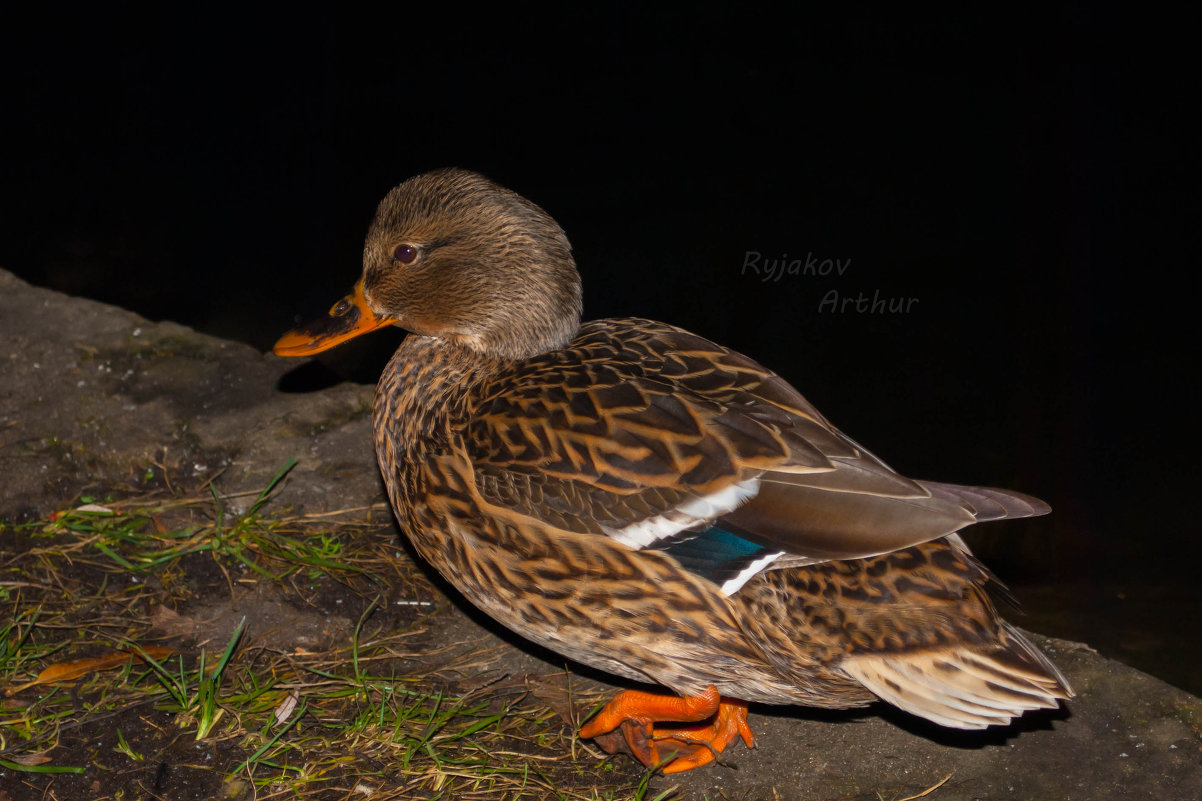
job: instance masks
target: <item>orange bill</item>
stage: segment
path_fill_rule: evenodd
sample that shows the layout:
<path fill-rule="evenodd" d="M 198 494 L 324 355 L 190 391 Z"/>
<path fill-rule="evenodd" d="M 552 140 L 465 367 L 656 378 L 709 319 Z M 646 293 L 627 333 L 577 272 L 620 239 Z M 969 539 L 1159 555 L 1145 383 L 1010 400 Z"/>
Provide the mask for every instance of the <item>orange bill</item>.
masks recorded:
<path fill-rule="evenodd" d="M 362 278 L 349 294 L 336 303 L 329 311 L 327 316 L 302 325 L 284 334 L 274 346 L 273 351 L 278 356 L 306 356 L 326 350 L 359 335 L 375 330 L 392 322 L 388 319 L 377 316 L 368 306 L 363 292 Z"/>

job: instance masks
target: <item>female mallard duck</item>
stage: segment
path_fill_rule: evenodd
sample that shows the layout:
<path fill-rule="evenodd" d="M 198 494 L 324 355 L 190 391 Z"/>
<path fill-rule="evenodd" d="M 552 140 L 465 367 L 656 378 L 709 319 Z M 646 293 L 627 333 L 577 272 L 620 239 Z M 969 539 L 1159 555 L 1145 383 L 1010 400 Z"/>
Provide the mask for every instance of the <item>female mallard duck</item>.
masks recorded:
<path fill-rule="evenodd" d="M 842 433 L 783 379 L 741 354 L 669 325 L 640 319 L 607 319 L 581 324 L 581 286 L 568 241 L 557 223 L 535 204 L 471 171 L 448 169 L 417 176 L 394 188 L 381 203 L 365 240 L 363 277 L 326 319 L 290 332 L 274 347 L 277 355 L 309 355 L 386 324 L 410 331 L 380 379 L 374 410 L 375 445 L 393 509 L 420 554 L 473 603 L 514 631 L 571 659 L 627 678 L 666 686 L 679 696 L 622 691 L 579 732 L 611 751 L 625 747 L 645 764 L 673 772 L 703 765 L 737 738 L 752 746 L 746 702 L 847 708 L 882 699 L 945 726 L 970 729 L 1005 723 L 1026 710 L 1053 707 L 1073 694 L 1057 668 L 997 614 L 985 590 L 996 582 L 954 532 L 975 522 L 1045 514 L 1050 507 L 1018 492 L 905 479 Z"/>

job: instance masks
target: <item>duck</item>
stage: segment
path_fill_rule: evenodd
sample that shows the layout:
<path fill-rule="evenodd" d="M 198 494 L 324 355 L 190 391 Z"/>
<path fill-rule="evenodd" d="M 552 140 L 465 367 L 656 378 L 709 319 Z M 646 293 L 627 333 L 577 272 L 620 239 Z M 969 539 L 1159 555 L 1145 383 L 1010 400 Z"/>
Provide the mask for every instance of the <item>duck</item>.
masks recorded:
<path fill-rule="evenodd" d="M 1056 708 L 1074 693 L 1053 663 L 998 612 L 994 599 L 1009 593 L 957 534 L 974 523 L 1047 514 L 1049 505 L 1021 492 L 905 478 L 833 425 L 787 381 L 751 358 L 672 325 L 638 317 L 582 321 L 582 284 L 567 236 L 552 217 L 532 201 L 471 170 L 448 168 L 414 176 L 392 189 L 379 205 L 365 239 L 361 278 L 324 316 L 288 331 L 273 348 L 280 356 L 307 357 L 387 325 L 409 332 L 380 376 L 373 411 L 374 444 L 391 508 L 418 553 L 469 601 L 515 633 L 576 662 L 646 686 L 617 693 L 577 733 L 611 753 L 628 753 L 648 767 L 672 773 L 707 765 L 737 741 L 754 747 L 748 703 L 847 709 L 882 700 L 942 726 L 971 730 L 1006 724 L 1030 710 Z"/>

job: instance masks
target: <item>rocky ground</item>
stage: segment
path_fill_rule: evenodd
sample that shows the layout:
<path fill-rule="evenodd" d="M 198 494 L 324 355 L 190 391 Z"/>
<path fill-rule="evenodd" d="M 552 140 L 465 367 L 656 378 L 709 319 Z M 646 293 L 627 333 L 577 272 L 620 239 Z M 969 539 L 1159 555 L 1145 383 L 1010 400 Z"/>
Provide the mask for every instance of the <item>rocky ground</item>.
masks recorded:
<path fill-rule="evenodd" d="M 311 368 L 167 322 L 153 323 L 123 310 L 29 286 L 0 270 L 0 519 L 10 524 L 39 519 L 79 504 L 82 496 L 127 497 L 150 491 L 186 493 L 216 476 L 222 492 L 235 497 L 228 512 L 235 515 L 294 456 L 298 461 L 272 502 L 309 515 L 357 510 L 359 517 L 390 525 L 370 443 L 371 387 L 339 383 L 316 389 Z M 902 799 L 920 796 L 936 799 L 1202 799 L 1202 701 L 1147 675 L 1100 656 L 1083 644 L 1035 637 L 1062 669 L 1079 696 L 1062 711 L 1028 716 L 1011 729 L 981 733 L 947 732 L 885 707 L 838 714 L 754 707 L 751 717 L 759 748 L 734 747 L 719 765 L 678 776 L 652 778 L 652 794 L 676 785 L 681 799 Z M 526 647 L 498 627 L 451 602 L 424 623 L 434 631 L 429 642 L 471 642 L 490 651 L 486 664 L 462 666 L 460 680 L 470 685 L 473 668 L 490 677 L 554 674 L 564 666 L 551 655 Z M 350 616 L 331 629 L 329 610 L 283 607 L 278 596 L 262 590 L 239 597 L 237 613 L 248 617 L 248 637 L 270 636 L 273 650 L 312 648 L 314 636 L 351 637 Z M 0 769 L 0 801 L 45 796 L 63 799 L 97 797 L 97 786 L 62 776 L 31 776 Z M 0 557 L 9 558 L 31 544 L 6 534 Z M 212 621 L 227 613 L 199 605 L 181 612 Z M 3 754 L 14 754 L 20 733 L 1 729 Z M 597 757 L 582 750 L 575 757 L 582 773 L 597 769 Z M 625 760 L 615 763 L 622 776 L 638 781 L 638 768 Z M 398 546 L 396 559 L 410 557 Z"/>

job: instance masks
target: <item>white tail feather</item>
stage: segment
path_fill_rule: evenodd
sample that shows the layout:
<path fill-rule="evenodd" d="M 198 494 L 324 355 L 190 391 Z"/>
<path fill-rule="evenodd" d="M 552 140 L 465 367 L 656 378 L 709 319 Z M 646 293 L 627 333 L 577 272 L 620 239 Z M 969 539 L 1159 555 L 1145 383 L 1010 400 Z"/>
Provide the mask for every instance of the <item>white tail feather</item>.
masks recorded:
<path fill-rule="evenodd" d="M 1073 693 L 1059 672 L 1012 627 L 1003 623 L 1002 642 L 994 647 L 995 656 L 988 650 L 973 650 L 965 646 L 943 650 L 907 653 L 852 655 L 841 666 L 843 670 L 885 701 L 944 726 L 966 729 L 977 729 L 1004 724 L 1028 710 L 1057 707 L 1060 699 L 1068 699 Z"/>

